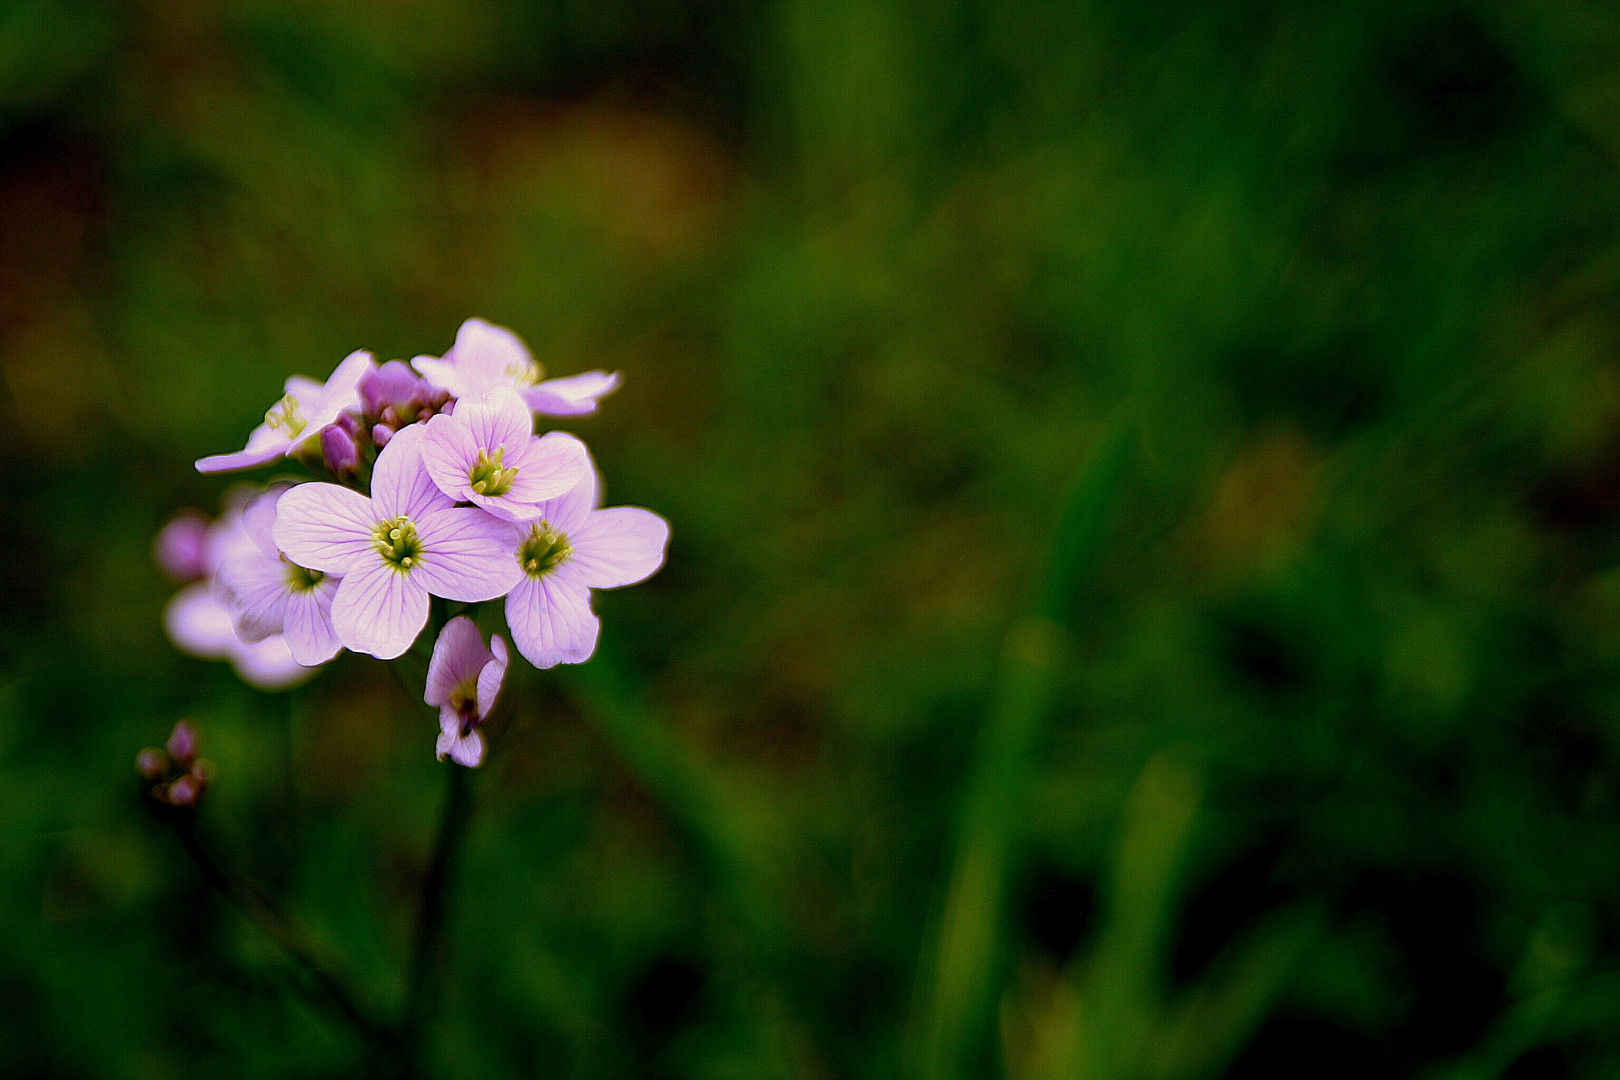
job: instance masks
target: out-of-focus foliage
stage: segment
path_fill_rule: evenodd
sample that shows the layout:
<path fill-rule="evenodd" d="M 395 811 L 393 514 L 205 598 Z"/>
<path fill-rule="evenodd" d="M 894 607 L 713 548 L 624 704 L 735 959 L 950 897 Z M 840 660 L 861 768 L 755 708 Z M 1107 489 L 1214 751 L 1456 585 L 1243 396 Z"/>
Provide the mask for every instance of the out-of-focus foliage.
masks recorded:
<path fill-rule="evenodd" d="M 364 1072 L 363 1048 L 289 992 L 275 947 L 215 898 L 134 796 L 133 753 L 190 715 L 219 771 L 203 820 L 381 1008 L 396 1000 L 440 789 L 432 717 L 370 659 L 346 657 L 292 696 L 262 696 L 166 644 L 149 537 L 179 505 L 216 508 L 223 486 L 190 471 L 193 457 L 236 447 L 290 372 L 324 375 L 349 349 L 438 354 L 473 313 L 518 329 L 553 374 L 619 368 L 626 388 L 576 429 L 594 446 L 614 500 L 658 508 L 675 528 L 668 567 L 646 587 L 602 597 L 603 649 L 588 667 L 527 676 L 528 701 L 477 778 L 478 813 L 453 906 L 447 1000 L 427 1043 L 434 1076 L 773 1078 L 1614 1077 L 1620 1060 L 1620 15 L 1579 0 L 1469 4 L 858 0 L 521 2 L 517 0 L 11 0 L 0 7 L 0 384 L 7 585 L 0 598 L 0 1076 L 43 1077 L 335 1076 Z"/>

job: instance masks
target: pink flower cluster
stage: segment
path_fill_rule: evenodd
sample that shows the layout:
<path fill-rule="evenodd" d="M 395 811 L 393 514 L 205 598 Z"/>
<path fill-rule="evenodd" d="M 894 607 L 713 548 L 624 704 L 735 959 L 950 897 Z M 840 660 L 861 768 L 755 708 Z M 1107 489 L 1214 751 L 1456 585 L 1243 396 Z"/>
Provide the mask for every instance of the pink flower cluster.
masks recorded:
<path fill-rule="evenodd" d="M 539 669 L 587 660 L 600 632 L 590 591 L 638 583 L 661 567 L 669 534 L 667 521 L 644 508 L 600 506 L 600 483 L 586 444 L 566 432 L 535 433 L 535 417 L 588 415 L 618 384 L 618 375 L 599 371 L 547 381 L 521 341 L 509 331 L 472 318 L 446 355 L 378 365 L 365 351 L 347 356 L 325 384 L 295 376 L 242 451 L 203 458 L 196 465 L 204 473 L 229 472 L 289 458 L 328 479 L 272 485 L 246 501 L 234 500 L 218 523 L 177 518 L 158 539 L 158 559 L 184 579 L 203 579 L 171 602 L 168 625 L 176 644 L 196 654 L 230 658 L 246 680 L 265 687 L 285 686 L 345 648 L 390 660 L 409 650 L 429 620 L 430 597 L 471 604 L 503 598 L 507 625 L 518 652 Z M 427 699 L 444 713 L 439 754 L 468 765 L 481 761 L 484 745 L 474 729 L 491 707 L 507 665 L 506 643 L 497 635 L 488 649 L 470 618 L 448 623 L 432 657 Z"/>

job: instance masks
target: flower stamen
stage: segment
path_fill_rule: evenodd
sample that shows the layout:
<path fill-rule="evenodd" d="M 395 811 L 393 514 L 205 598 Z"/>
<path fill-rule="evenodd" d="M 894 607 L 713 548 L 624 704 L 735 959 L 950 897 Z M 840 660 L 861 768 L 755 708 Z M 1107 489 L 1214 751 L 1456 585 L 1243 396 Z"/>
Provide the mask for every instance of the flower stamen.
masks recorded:
<path fill-rule="evenodd" d="M 290 392 L 276 402 L 265 414 L 265 423 L 273 430 L 281 433 L 289 439 L 297 437 L 307 426 L 307 419 L 303 416 L 300 404 Z"/>
<path fill-rule="evenodd" d="M 314 590 L 326 576 L 323 572 L 302 567 L 294 563 L 283 554 L 279 557 L 283 563 L 288 587 L 295 592 L 309 592 Z"/>
<path fill-rule="evenodd" d="M 423 550 L 423 546 L 414 524 L 405 516 L 377 521 L 373 531 L 373 546 L 385 562 L 401 573 L 409 572 L 420 560 Z"/>
<path fill-rule="evenodd" d="M 545 521 L 540 521 L 532 526 L 528 537 L 524 539 L 518 550 L 517 559 L 526 574 L 534 578 L 541 578 L 554 569 L 572 555 L 573 550 L 566 535 L 554 529 Z"/>
<path fill-rule="evenodd" d="M 498 497 L 506 494 L 511 488 L 519 471 L 519 467 L 504 468 L 504 446 L 496 448 L 492 457 L 485 449 L 480 449 L 476 459 L 468 474 L 469 485 L 474 493 L 491 497 Z"/>

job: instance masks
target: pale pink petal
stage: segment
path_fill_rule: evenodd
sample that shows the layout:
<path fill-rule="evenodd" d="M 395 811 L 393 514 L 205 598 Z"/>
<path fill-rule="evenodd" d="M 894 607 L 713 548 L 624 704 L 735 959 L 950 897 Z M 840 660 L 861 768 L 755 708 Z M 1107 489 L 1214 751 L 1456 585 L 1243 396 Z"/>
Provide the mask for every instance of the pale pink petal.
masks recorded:
<path fill-rule="evenodd" d="M 457 419 L 468 405 L 458 408 L 453 415 L 435 415 L 424 427 L 425 434 L 421 441 L 421 460 L 430 477 L 442 493 L 457 501 L 471 501 L 474 494 L 469 485 L 469 475 L 477 457 L 478 447 L 469 428 Z"/>
<path fill-rule="evenodd" d="M 331 605 L 333 625 L 338 640 L 347 648 L 386 660 L 399 656 L 409 648 L 427 621 L 430 600 L 426 591 L 411 575 L 402 574 L 378 559 L 353 570 L 343 578 Z"/>
<path fill-rule="evenodd" d="M 292 375 L 285 380 L 284 387 L 285 393 L 297 401 L 301 412 L 307 417 L 319 406 L 324 386 L 320 381 L 301 375 Z"/>
<path fill-rule="evenodd" d="M 434 595 L 465 602 L 475 602 L 493 599 L 509 591 L 523 574 L 516 560 L 511 526 L 476 508 L 447 508 L 434 511 L 415 521 L 424 548 L 420 561 L 410 575 Z"/>
<path fill-rule="evenodd" d="M 453 500 L 440 491 L 423 465 L 423 442 L 426 434 L 424 425 L 415 424 L 404 427 L 392 437 L 376 461 L 371 488 L 377 518 L 404 516 L 416 521 L 432 510 L 452 505 Z"/>
<path fill-rule="evenodd" d="M 498 390 L 480 399 L 459 404 L 451 418 L 465 426 L 473 438 L 473 446 L 491 452 L 498 447 L 506 447 L 508 457 L 528 444 L 533 434 L 533 417 L 515 392 Z"/>
<path fill-rule="evenodd" d="M 509 665 L 509 653 L 505 640 L 497 634 L 492 636 L 490 647 L 492 658 L 483 667 L 478 676 L 477 685 L 477 708 L 480 721 L 488 716 L 498 699 Z"/>
<path fill-rule="evenodd" d="M 284 457 L 292 445 L 291 441 L 265 424 L 254 429 L 244 449 L 237 452 L 207 456 L 196 461 L 195 466 L 198 472 L 204 474 L 217 474 L 253 468 Z"/>
<path fill-rule="evenodd" d="M 269 691 L 283 690 L 307 681 L 318 669 L 300 665 L 293 659 L 286 640 L 279 635 L 254 644 L 238 644 L 231 652 L 230 659 L 233 667 L 243 680 L 259 689 Z"/>
<path fill-rule="evenodd" d="M 274 558 L 281 553 L 272 535 L 276 516 L 276 507 L 280 498 L 292 485 L 284 483 L 278 483 L 270 486 L 250 499 L 242 511 L 242 527 L 259 551 L 267 557 Z"/>
<path fill-rule="evenodd" d="M 252 643 L 283 632 L 289 590 L 286 565 L 278 558 L 270 558 L 256 552 L 226 559 L 215 577 L 215 596 L 234 616 L 237 635 L 245 642 Z"/>
<path fill-rule="evenodd" d="M 452 360 L 422 355 L 416 357 L 410 362 L 430 385 L 457 397 L 463 396 L 463 388 Z"/>
<path fill-rule="evenodd" d="M 536 504 L 531 521 L 544 520 L 561 533 L 569 533 L 584 524 L 590 513 L 599 503 L 600 480 L 592 465 L 576 484 L 558 496 Z"/>
<path fill-rule="evenodd" d="M 491 661 L 493 654 L 484 644 L 482 636 L 473 620 L 466 616 L 457 616 L 445 625 L 436 641 L 426 677 L 424 700 L 428 705 L 447 706 L 454 691 L 464 684 L 475 681 L 484 666 Z"/>
<path fill-rule="evenodd" d="M 192 584 L 176 593 L 165 608 L 163 620 L 166 631 L 177 648 L 192 655 L 209 659 L 226 658 L 238 643 L 231 613 L 214 597 L 212 583 L 205 581 Z"/>
<path fill-rule="evenodd" d="M 331 615 L 331 605 L 341 582 L 337 577 L 326 576 L 312 589 L 289 592 L 284 619 L 286 641 L 294 660 L 306 666 L 323 664 L 333 658 L 341 647 L 334 630 Z"/>
<path fill-rule="evenodd" d="M 212 576 L 225 559 L 240 554 L 249 554 L 259 551 L 242 525 L 243 509 L 259 489 L 245 485 L 233 485 L 225 494 L 223 501 L 225 508 L 219 517 L 214 521 L 205 534 L 202 556 L 204 574 Z"/>
<path fill-rule="evenodd" d="M 476 396 L 504 388 L 519 388 L 532 382 L 536 368 L 527 348 L 513 332 L 478 318 L 465 320 L 458 332 L 456 342 L 447 358 L 453 360 L 463 389 L 462 396 Z"/>
<path fill-rule="evenodd" d="M 588 415 L 596 411 L 599 399 L 616 390 L 620 384 L 620 374 L 594 370 L 577 375 L 547 380 L 522 391 L 526 404 L 535 412 L 553 416 L 571 416 Z"/>
<path fill-rule="evenodd" d="M 357 350 L 346 357 L 338 366 L 321 389 L 318 402 L 312 410 L 309 426 L 317 429 L 334 422 L 344 409 L 358 410 L 361 405 L 359 386 L 364 377 L 375 368 L 373 355 L 365 350 Z"/>
<path fill-rule="evenodd" d="M 516 454 L 508 452 L 507 461 L 519 470 L 506 497 L 514 503 L 535 504 L 558 497 L 571 490 L 593 473 L 590 457 L 584 443 L 576 437 L 565 432 L 553 431 L 539 438 L 527 440 Z M 517 520 L 532 519 L 532 515 Z"/>
<path fill-rule="evenodd" d="M 614 588 L 634 584 L 652 575 L 663 563 L 670 532 L 668 522 L 652 511 L 626 506 L 593 511 L 580 526 L 568 534 L 574 552 L 568 561 L 570 568 L 587 585 L 594 588 Z"/>
<path fill-rule="evenodd" d="M 437 739 L 436 749 L 438 761 L 448 755 L 455 763 L 468 768 L 476 768 L 482 763 L 484 752 L 484 743 L 481 733 L 475 729 L 462 736 L 458 733 L 442 732 Z"/>
<path fill-rule="evenodd" d="M 349 572 L 363 560 L 374 562 L 373 529 L 378 518 L 371 500 L 349 489 L 331 483 L 308 483 L 293 487 L 282 496 L 278 504 L 273 535 L 276 545 L 300 566 L 342 575 Z"/>
<path fill-rule="evenodd" d="M 590 608 L 588 588 L 554 573 L 540 578 L 525 577 L 506 599 L 507 622 L 519 652 L 537 668 L 548 668 L 561 663 L 581 663 L 593 654 L 599 632 L 599 622 Z"/>

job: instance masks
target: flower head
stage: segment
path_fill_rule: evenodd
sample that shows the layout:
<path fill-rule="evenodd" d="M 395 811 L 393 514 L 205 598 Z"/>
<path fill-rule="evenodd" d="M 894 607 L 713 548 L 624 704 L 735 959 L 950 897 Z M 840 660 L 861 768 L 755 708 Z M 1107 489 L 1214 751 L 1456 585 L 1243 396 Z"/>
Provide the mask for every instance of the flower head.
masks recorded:
<path fill-rule="evenodd" d="M 340 583 L 338 577 L 298 565 L 280 551 L 272 535 L 278 502 L 289 487 L 277 484 L 254 498 L 243 511 L 243 528 L 253 542 L 253 548 L 225 559 L 220 565 L 215 578 L 215 596 L 233 615 L 236 634 L 245 643 L 252 644 L 282 634 L 295 661 L 308 667 L 329 661 L 341 648 L 333 627 L 331 608 Z"/>
<path fill-rule="evenodd" d="M 501 690 L 509 661 L 506 642 L 495 634 L 487 648 L 473 620 L 461 615 L 446 623 L 434 648 L 426 679 L 425 702 L 440 708 L 441 729 L 436 748 L 439 760 L 447 756 L 464 767 L 476 767 L 483 761 L 484 741 L 478 727 L 489 714 Z"/>
<path fill-rule="evenodd" d="M 581 663 L 594 652 L 600 625 L 590 606 L 591 589 L 625 587 L 650 577 L 662 564 L 669 535 L 668 523 L 654 512 L 634 507 L 598 508 L 599 488 L 593 468 L 578 486 L 541 506 L 535 519 L 512 526 L 510 549 L 523 577 L 506 598 L 506 618 L 519 652 L 539 669 L 562 663 Z"/>
<path fill-rule="evenodd" d="M 457 508 L 435 485 L 422 464 L 423 425 L 411 425 L 394 435 L 376 461 L 370 498 L 332 483 L 302 484 L 285 493 L 277 506 L 272 537 L 277 547 L 300 566 L 342 578 L 331 604 L 332 625 L 342 646 L 390 660 L 406 651 L 427 620 L 430 594 L 467 602 L 490 600 L 508 591 L 521 574 L 508 555 L 507 526 L 477 508 Z"/>
<path fill-rule="evenodd" d="M 320 431 L 337 420 L 344 410 L 360 407 L 359 383 L 374 364 L 370 352 L 356 351 L 343 360 L 325 384 L 302 376 L 291 376 L 285 383 L 285 394 L 265 413 L 265 422 L 251 433 L 245 448 L 241 451 L 204 457 L 196 462 L 197 471 L 207 474 L 230 472 L 262 465 L 293 453 L 306 443 L 317 439 Z"/>
<path fill-rule="evenodd" d="M 442 358 L 419 356 L 411 362 L 430 384 L 459 399 L 476 398 L 501 390 L 517 391 L 531 411 L 554 416 L 586 415 L 596 411 L 598 400 L 618 387 L 619 375 L 598 370 L 564 378 L 542 381 L 543 370 L 520 339 L 509 330 L 476 318 L 463 322 L 452 349 Z"/>
<path fill-rule="evenodd" d="M 540 438 L 533 435 L 533 417 L 516 393 L 504 389 L 481 399 L 462 401 L 452 414 L 435 416 L 427 423 L 422 453 L 424 465 L 441 492 L 456 500 L 471 502 L 510 522 L 533 517 L 539 504 L 566 491 L 582 480 L 591 466 L 583 443 L 574 437 L 557 431 Z"/>

